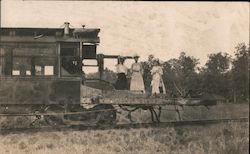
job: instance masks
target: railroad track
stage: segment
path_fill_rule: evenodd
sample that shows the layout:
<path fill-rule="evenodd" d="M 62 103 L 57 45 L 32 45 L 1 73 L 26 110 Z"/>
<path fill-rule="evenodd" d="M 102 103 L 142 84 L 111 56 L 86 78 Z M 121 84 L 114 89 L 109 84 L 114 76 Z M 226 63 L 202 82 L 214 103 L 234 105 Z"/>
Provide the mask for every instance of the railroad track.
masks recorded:
<path fill-rule="evenodd" d="M 0 128 L 0 134 L 17 133 L 22 133 L 41 132 L 45 132 L 66 131 L 76 131 L 93 130 L 97 130 L 118 129 L 128 129 L 135 128 L 133 129 L 144 128 L 158 128 L 171 127 L 192 126 L 202 126 L 214 124 L 225 123 L 233 122 L 234 123 L 240 123 L 249 122 L 249 118 L 247 117 L 243 117 L 239 118 L 235 118 L 215 119 L 207 119 L 199 120 L 179 121 L 169 121 L 165 122 L 149 123 L 136 123 L 122 124 L 102 125 L 76 125 L 52 127 L 50 126 L 35 127 L 21 128 Z"/>

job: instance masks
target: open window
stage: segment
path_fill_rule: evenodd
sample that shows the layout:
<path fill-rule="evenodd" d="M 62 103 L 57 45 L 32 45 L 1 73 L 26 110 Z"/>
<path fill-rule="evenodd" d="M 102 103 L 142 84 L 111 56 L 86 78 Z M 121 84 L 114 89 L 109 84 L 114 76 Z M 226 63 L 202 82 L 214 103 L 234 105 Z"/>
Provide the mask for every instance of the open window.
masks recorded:
<path fill-rule="evenodd" d="M 96 45 L 94 44 L 83 44 L 82 47 L 82 54 L 84 59 L 96 59 Z"/>
<path fill-rule="evenodd" d="M 56 68 L 57 64 L 57 60 L 56 57 L 34 57 L 32 63 L 33 63 L 33 67 L 35 76 L 53 76 L 57 75 L 57 66 Z"/>
<path fill-rule="evenodd" d="M 31 58 L 29 57 L 13 57 L 12 73 L 13 76 L 31 76 Z"/>
<path fill-rule="evenodd" d="M 79 43 L 65 43 L 65 42 L 61 44 L 60 56 L 61 60 L 61 75 L 64 76 L 80 76 L 81 72 L 82 62 L 80 58 L 79 45 Z"/>
<path fill-rule="evenodd" d="M 30 77 L 33 76 L 37 77 L 46 76 L 54 76 L 58 74 L 57 71 L 57 57 L 55 47 L 57 46 L 50 44 L 22 44 L 22 46 L 15 48 L 10 52 L 11 54 L 11 64 L 9 65 L 11 69 L 11 72 L 12 76 Z"/>
<path fill-rule="evenodd" d="M 88 43 L 83 43 L 82 46 L 82 52 L 83 64 L 83 68 L 81 68 L 85 71 L 84 72 L 88 74 L 91 73 L 92 75 L 91 77 L 96 78 L 96 75 L 99 74 L 98 70 L 98 62 L 96 52 L 96 44 Z M 87 76 L 88 79 L 90 76 Z M 99 76 L 101 75 L 97 75 Z"/>

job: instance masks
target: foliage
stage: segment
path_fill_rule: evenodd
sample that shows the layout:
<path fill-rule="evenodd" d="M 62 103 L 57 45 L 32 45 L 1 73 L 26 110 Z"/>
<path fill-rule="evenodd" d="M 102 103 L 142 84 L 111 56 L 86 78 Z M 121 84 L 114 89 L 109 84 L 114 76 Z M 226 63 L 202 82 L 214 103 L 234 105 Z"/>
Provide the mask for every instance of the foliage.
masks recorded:
<path fill-rule="evenodd" d="M 218 52 L 220 53 L 210 54 L 208 56 L 209 59 L 205 65 L 206 69 L 205 71 L 209 73 L 216 74 L 220 74 L 224 73 L 228 71 L 231 57 L 226 53 Z"/>
<path fill-rule="evenodd" d="M 198 95 L 202 93 L 207 93 L 219 95 L 225 97 L 227 100 L 236 102 L 238 100 L 246 102 L 250 101 L 249 100 L 249 64 L 248 66 L 249 58 L 249 46 L 242 43 L 236 46 L 235 57 L 236 58 L 232 58 L 229 54 L 221 52 L 210 54 L 208 55 L 208 59 L 204 67 L 198 68 L 199 60 L 192 56 L 188 56 L 185 52 L 181 52 L 178 58 L 174 58 L 164 62 L 162 64 L 164 74 L 163 75 L 163 80 L 168 94 L 175 97 L 181 96 L 184 97 Z M 143 76 L 145 87 L 147 92 L 150 92 L 150 84 L 152 79 L 151 72 L 152 67 L 153 55 L 150 55 L 148 61 L 141 62 L 144 72 Z M 104 71 L 103 79 L 108 81 L 114 83 L 116 79 L 116 75 L 113 71 L 106 68 Z M 94 73 L 87 76 L 93 77 L 97 77 L 100 75 L 98 73 Z"/>
<path fill-rule="evenodd" d="M 113 71 L 107 68 L 105 68 L 103 72 L 102 79 L 103 80 L 107 81 L 111 83 L 115 83 L 117 76 L 116 78 L 116 73 Z M 99 72 L 94 72 L 96 73 L 90 73 L 86 75 L 86 78 L 91 79 L 96 79 L 100 78 L 100 76 Z"/>
<path fill-rule="evenodd" d="M 198 88 L 196 84 L 194 84 L 198 79 L 198 75 L 196 71 L 197 69 L 197 65 L 199 64 L 199 60 L 193 57 L 189 56 L 188 56 L 183 52 L 181 52 L 179 58 L 177 59 L 171 59 L 168 61 L 164 63 L 163 67 L 164 73 L 163 77 L 166 87 L 171 90 L 172 95 L 177 95 L 186 96 L 191 93 L 190 92 L 194 93 L 195 92 L 196 94 Z"/>
<path fill-rule="evenodd" d="M 240 100 L 245 101 L 249 101 L 249 62 L 249 55 L 250 49 L 249 45 L 248 48 L 245 44 L 241 43 L 236 48 L 235 54 L 236 58 L 233 60 L 232 64 L 233 64 L 231 73 L 232 73 L 232 82 L 234 97 L 236 97 Z"/>
<path fill-rule="evenodd" d="M 230 97 L 230 93 L 231 85 L 230 87 L 231 79 L 230 81 L 229 67 L 231 58 L 227 53 L 217 52 L 219 53 L 211 54 L 207 57 L 209 58 L 205 65 L 206 66 L 202 68 L 200 75 L 202 79 L 202 83 L 201 88 L 204 92 L 208 93 L 212 93 L 223 96 L 226 98 L 228 98 Z"/>

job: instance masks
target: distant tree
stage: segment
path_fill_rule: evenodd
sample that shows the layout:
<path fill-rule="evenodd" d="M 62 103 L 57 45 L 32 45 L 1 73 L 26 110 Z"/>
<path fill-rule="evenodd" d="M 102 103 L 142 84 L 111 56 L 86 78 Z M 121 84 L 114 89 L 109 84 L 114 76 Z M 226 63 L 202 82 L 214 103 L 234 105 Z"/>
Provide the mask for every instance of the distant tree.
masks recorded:
<path fill-rule="evenodd" d="M 209 60 L 208 60 L 206 64 L 205 63 L 206 71 L 209 73 L 214 73 L 218 74 L 227 72 L 229 69 L 230 61 L 231 57 L 226 53 L 219 52 L 219 53 L 212 54 L 208 55 Z"/>
<path fill-rule="evenodd" d="M 233 59 L 232 66 L 232 81 L 233 90 L 234 102 L 238 101 L 242 101 L 249 102 L 249 61 L 249 56 L 250 49 L 249 45 L 248 47 L 243 43 L 242 43 L 237 46 L 236 47 L 235 55 L 235 59 Z"/>
<path fill-rule="evenodd" d="M 115 72 L 107 68 L 105 68 L 103 72 L 102 79 L 103 80 L 107 81 L 111 83 L 115 83 L 117 77 Z M 86 74 L 86 77 L 92 79 L 98 79 L 100 77 L 100 73 L 98 72 L 94 72 L 96 73 L 92 73 Z"/>
<path fill-rule="evenodd" d="M 208 55 L 208 59 L 209 58 L 202 70 L 200 74 L 200 75 L 202 79 L 202 87 L 203 91 L 207 93 L 211 93 L 223 96 L 227 98 L 230 96 L 231 86 L 230 82 L 231 82 L 230 78 L 229 69 L 231 57 L 226 53 L 219 52 L 219 53 L 212 54 Z"/>
<path fill-rule="evenodd" d="M 115 72 L 107 68 L 104 69 L 104 70 L 102 79 L 111 83 L 115 83 L 117 78 L 117 76 Z"/>
<path fill-rule="evenodd" d="M 167 62 L 165 62 L 163 66 L 164 70 L 164 73 L 163 78 L 167 89 L 171 91 L 173 95 L 180 95 L 185 96 L 192 93 L 194 94 L 198 92 L 199 91 L 198 84 L 199 79 L 198 75 L 196 71 L 197 69 L 197 65 L 199 64 L 199 60 L 191 56 L 186 56 L 185 52 L 181 52 L 179 58 L 177 59 L 171 59 Z"/>

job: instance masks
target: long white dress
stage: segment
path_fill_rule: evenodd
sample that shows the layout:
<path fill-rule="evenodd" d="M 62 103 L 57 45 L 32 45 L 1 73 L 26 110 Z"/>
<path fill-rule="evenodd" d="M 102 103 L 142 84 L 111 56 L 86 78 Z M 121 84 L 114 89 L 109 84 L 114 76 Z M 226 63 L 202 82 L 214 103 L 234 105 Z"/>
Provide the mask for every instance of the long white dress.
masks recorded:
<path fill-rule="evenodd" d="M 152 94 L 156 94 L 154 93 L 158 94 L 161 93 L 160 91 L 160 87 L 162 88 L 162 93 L 164 93 L 165 95 L 166 91 L 163 81 L 162 77 L 163 73 L 162 67 L 160 66 L 153 66 L 152 70 L 151 71 L 152 79 L 151 84 L 152 90 Z"/>
<path fill-rule="evenodd" d="M 131 91 L 135 91 L 143 93 L 145 93 L 145 88 L 143 79 L 142 74 L 143 74 L 142 70 L 141 65 L 140 63 L 133 63 L 131 67 L 132 74 L 131 76 L 130 89 Z"/>

